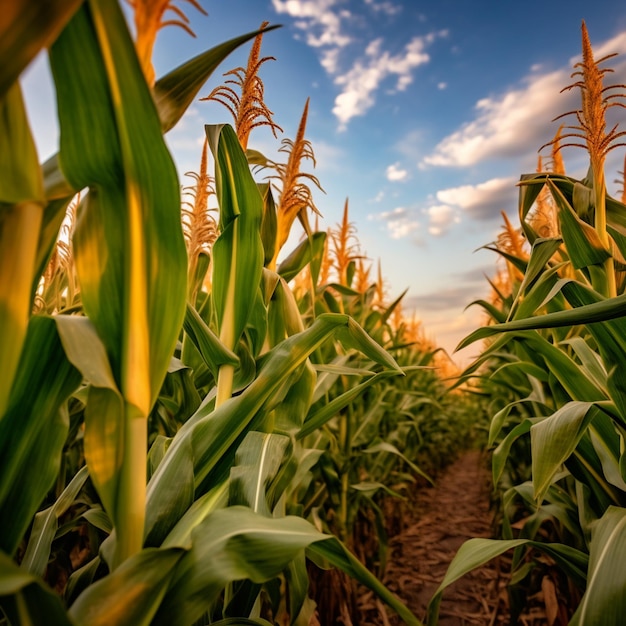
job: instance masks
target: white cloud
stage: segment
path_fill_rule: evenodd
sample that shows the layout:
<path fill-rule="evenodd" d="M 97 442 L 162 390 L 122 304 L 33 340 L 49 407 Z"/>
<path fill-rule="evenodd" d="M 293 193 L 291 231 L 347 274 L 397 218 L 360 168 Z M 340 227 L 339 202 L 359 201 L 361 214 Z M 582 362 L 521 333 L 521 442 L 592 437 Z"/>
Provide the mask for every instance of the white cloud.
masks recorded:
<path fill-rule="evenodd" d="M 386 176 L 389 181 L 394 182 L 403 181 L 407 179 L 408 175 L 408 171 L 399 167 L 400 163 L 395 163 L 386 167 Z"/>
<path fill-rule="evenodd" d="M 595 45 L 592 40 L 594 58 L 597 60 L 615 53 L 622 54 L 626 51 L 626 32 L 622 32 L 614 37 L 599 45 Z M 579 54 L 577 57 L 573 57 L 570 61 L 572 65 L 581 61 Z M 616 82 L 609 76 L 606 83 Z M 613 61 L 609 61 L 607 66 L 603 64 L 603 67 L 609 67 Z"/>
<path fill-rule="evenodd" d="M 415 232 L 419 229 L 419 222 L 403 207 L 398 207 L 392 210 L 369 216 L 368 219 L 373 219 L 385 222 L 388 234 L 393 239 L 400 239 L 406 237 Z"/>
<path fill-rule="evenodd" d="M 445 204 L 441 205 L 434 205 L 425 210 L 429 220 L 428 233 L 433 236 L 440 236 L 446 233 L 453 224 L 458 223 L 460 219 L 453 208 Z"/>
<path fill-rule="evenodd" d="M 349 71 L 335 78 L 335 83 L 343 87 L 342 91 L 336 98 L 333 112 L 339 120 L 341 129 L 345 129 L 346 125 L 353 117 L 362 115 L 375 103 L 375 94 L 383 81 L 390 76 L 397 76 L 395 89 L 402 92 L 413 81 L 412 71 L 419 66 L 429 62 L 430 58 L 424 49 L 438 37 L 443 37 L 447 35 L 447 31 L 441 31 L 421 37 L 414 37 L 405 47 L 404 51 L 396 55 L 382 49 L 382 39 L 375 39 L 368 44 L 363 57 L 357 60 Z"/>
<path fill-rule="evenodd" d="M 469 166 L 488 159 L 526 153 L 541 146 L 552 135 L 550 121 L 561 112 L 572 108 L 574 94 L 565 95 L 559 93 L 563 86 L 567 84 L 568 74 L 563 70 L 524 79 L 524 87 L 512 90 L 500 96 L 483 98 L 475 104 L 476 115 L 473 121 L 466 123 L 459 129 L 443 139 L 435 148 L 434 152 L 423 159 L 423 164 L 437 166 Z"/>
<path fill-rule="evenodd" d="M 447 87 L 447 83 L 445 82 L 440 82 L 437 84 L 437 88 L 440 90 L 445 90 Z"/>
<path fill-rule="evenodd" d="M 275 11 L 280 14 L 286 14 L 294 18 L 299 18 L 294 25 L 305 32 L 307 44 L 313 47 L 332 46 L 343 47 L 350 43 L 351 38 L 342 31 L 341 21 L 351 15 L 348 11 L 334 12 L 333 7 L 337 4 L 337 0 L 271 0 Z"/>
<path fill-rule="evenodd" d="M 383 39 L 373 39 L 361 54 L 357 54 L 351 68 L 342 73 L 340 64 L 343 49 L 356 42 L 346 31 L 347 25 L 354 26 L 360 17 L 341 7 L 342 0 L 272 0 L 273 9 L 280 14 L 286 14 L 293 18 L 295 27 L 303 32 L 307 44 L 317 49 L 321 65 L 341 90 L 334 103 L 333 111 L 339 122 L 342 131 L 353 117 L 363 115 L 375 102 L 375 94 L 384 80 L 391 76 L 396 78 L 394 91 L 404 91 L 413 82 L 413 70 L 431 59 L 424 49 L 438 38 L 447 36 L 447 31 L 432 32 L 424 36 L 416 36 L 407 44 L 402 52 L 395 54 L 383 49 Z M 374 12 L 392 17 L 402 12 L 402 5 L 389 0 L 364 0 L 367 7 Z"/>
<path fill-rule="evenodd" d="M 340 48 L 336 47 L 327 49 L 322 52 L 320 62 L 325 71 L 329 74 L 334 74 L 338 71 L 339 67 L 339 60 Z"/>
<path fill-rule="evenodd" d="M 472 217 L 481 220 L 487 220 L 497 217 L 501 211 L 515 206 L 518 191 L 515 186 L 516 178 L 495 178 L 475 185 L 467 185 L 441 190 L 436 193 L 436 197 L 439 202 L 459 208 Z"/>
<path fill-rule="evenodd" d="M 523 78 L 518 86 L 504 93 L 483 98 L 476 102 L 474 119 L 464 124 L 457 130 L 440 141 L 432 153 L 423 159 L 419 166 L 470 166 L 489 159 L 523 155 L 538 149 L 556 133 L 556 125 L 550 121 L 564 112 L 579 108 L 580 96 L 577 89 L 561 93 L 561 89 L 573 83 L 571 66 L 550 72 L 539 73 L 540 66 L 532 66 L 530 74 Z M 598 59 L 612 52 L 626 52 L 626 32 L 594 48 L 594 56 Z M 606 84 L 625 82 L 626 64 L 622 63 L 618 66 L 614 65 L 615 73 L 607 75 Z M 580 58 L 573 58 L 572 64 L 579 62 Z"/>
<path fill-rule="evenodd" d="M 394 3 L 388 0 L 380 2 L 376 2 L 375 0 L 365 0 L 365 3 L 371 7 L 376 13 L 382 12 L 389 16 L 394 16 L 398 14 L 402 11 L 402 6 Z"/>

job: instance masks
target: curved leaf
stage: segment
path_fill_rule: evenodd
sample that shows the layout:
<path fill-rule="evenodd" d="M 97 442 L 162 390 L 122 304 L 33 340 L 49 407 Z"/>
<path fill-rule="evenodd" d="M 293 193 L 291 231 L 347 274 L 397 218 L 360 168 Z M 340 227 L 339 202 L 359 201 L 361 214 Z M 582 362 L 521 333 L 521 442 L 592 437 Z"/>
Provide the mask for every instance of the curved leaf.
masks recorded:
<path fill-rule="evenodd" d="M 623 566 L 623 556 L 626 552 L 626 508 L 610 507 L 592 529 L 587 587 L 577 611 L 570 622 L 570 626 L 622 626 L 626 612 L 626 598 L 623 592 L 626 585 L 626 573 Z"/>
<path fill-rule="evenodd" d="M 533 482 L 535 493 L 535 498 L 540 502 L 551 483 L 553 477 L 561 468 L 563 464 L 574 451 L 580 440 L 586 431 L 596 410 L 593 403 L 572 401 L 566 404 L 552 415 L 534 423 L 530 430 Z"/>

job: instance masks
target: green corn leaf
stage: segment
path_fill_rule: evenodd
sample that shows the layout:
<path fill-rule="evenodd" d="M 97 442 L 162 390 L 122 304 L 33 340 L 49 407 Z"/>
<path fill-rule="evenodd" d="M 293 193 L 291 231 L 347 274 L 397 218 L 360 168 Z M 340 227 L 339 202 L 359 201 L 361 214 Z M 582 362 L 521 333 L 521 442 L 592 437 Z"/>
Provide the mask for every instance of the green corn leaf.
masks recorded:
<path fill-rule="evenodd" d="M 19 83 L 15 83 L 8 91 L 0 101 L 0 130 L 3 138 L 2 147 L 0 151 L 0 167 L 3 175 L 0 181 L 0 209 L 3 213 L 8 210 L 8 205 L 17 205 L 21 203 L 34 202 L 42 205 L 44 199 L 43 180 L 35 146 L 27 118 Z M 38 230 L 36 224 L 34 230 Z"/>
<path fill-rule="evenodd" d="M 120 626 L 150 626 L 174 575 L 174 568 L 184 555 L 184 551 L 178 548 L 167 549 L 145 549 L 127 560 L 110 575 L 89 586 L 77 599 L 70 609 L 69 614 L 76 626 L 109 626 L 113 624 Z"/>
<path fill-rule="evenodd" d="M 623 564 L 623 555 L 626 549 L 626 508 L 610 507 L 593 528 L 590 550 L 589 568 L 586 591 L 576 612 L 570 622 L 570 626 L 621 626 L 626 612 L 626 599 L 623 592 L 626 580 Z"/>
<path fill-rule="evenodd" d="M 528 398 L 523 399 L 508 404 L 495 414 L 491 419 L 489 430 L 488 447 L 492 447 L 495 443 L 501 432 L 507 420 L 513 409 L 518 405 L 530 404 L 531 410 L 534 405 L 534 401 Z"/>
<path fill-rule="evenodd" d="M 518 333 L 516 336 L 534 358 L 538 358 L 546 364 L 549 371 L 565 389 L 572 399 L 589 402 L 606 400 L 607 398 L 603 390 L 596 385 L 585 369 L 562 350 L 552 344 L 537 333 Z"/>
<path fill-rule="evenodd" d="M 563 297 L 560 293 L 560 289 L 564 281 L 560 281 L 558 275 L 558 271 L 563 266 L 559 264 L 544 271 L 526 293 L 522 293 L 520 288 L 518 295 L 509 315 L 509 319 L 522 319 L 527 318 L 533 315 L 540 309 L 544 307 L 550 307 L 555 308 L 555 302 L 558 309 L 563 307 L 557 305 L 562 303 Z"/>
<path fill-rule="evenodd" d="M 554 558 L 572 580 L 580 586 L 584 585 L 586 576 L 587 556 L 581 552 L 565 545 L 557 544 L 546 544 L 525 539 L 499 540 L 475 538 L 465 542 L 458 551 L 450 565 L 442 582 L 430 601 L 428 607 L 428 626 L 436 626 L 438 618 L 439 607 L 443 592 L 448 586 L 472 570 L 511 549 L 526 545 L 536 548 Z"/>
<path fill-rule="evenodd" d="M 246 507 L 236 506 L 214 512 L 201 523 L 192 533 L 192 547 L 185 555 L 176 569 L 173 581 L 153 622 L 154 626 L 193 623 L 206 611 L 219 596 L 225 585 L 236 580 L 248 579 L 256 583 L 262 583 L 275 577 L 312 542 L 326 540 L 326 536 L 321 534 L 310 524 L 303 519 L 291 516 L 283 518 L 269 518 L 256 514 Z"/>
<path fill-rule="evenodd" d="M 3 7 L 3 17 L 0 23 L 0 101 L 15 82 L 22 72 L 42 49 L 51 44 L 67 22 L 80 5 L 82 0 L 51 0 L 43 3 L 38 0 L 23 0 L 19 2 L 11 2 Z"/>
<path fill-rule="evenodd" d="M 190 548 L 192 544 L 192 532 L 211 514 L 215 511 L 228 507 L 228 495 L 229 485 L 227 481 L 223 481 L 195 500 L 193 503 L 167 536 L 161 546 L 162 548 L 179 547 Z"/>
<path fill-rule="evenodd" d="M 275 252 L 277 231 L 277 214 L 276 207 L 271 188 L 270 183 L 259 183 L 258 187 L 263 200 L 263 215 L 261 227 L 261 235 L 264 253 L 264 266 L 266 266 L 272 261 Z"/>
<path fill-rule="evenodd" d="M 433 484 L 433 480 L 420 468 L 403 454 L 397 447 L 388 442 L 380 442 L 362 450 L 364 454 L 372 454 L 383 453 L 395 455 L 401 459 L 410 467 L 413 472 L 422 477 L 432 484 Z"/>
<path fill-rule="evenodd" d="M 508 460 L 511 448 L 514 442 L 520 437 L 529 432 L 533 422 L 530 418 L 525 418 L 507 433 L 506 437 L 502 440 L 493 453 L 492 460 L 492 472 L 494 485 L 498 484 L 501 478 Z"/>
<path fill-rule="evenodd" d="M 408 287 L 383 311 L 379 322 L 378 322 L 381 326 L 387 323 L 389 319 L 404 297 L 408 291 Z"/>
<path fill-rule="evenodd" d="M 604 476 L 609 483 L 626 493 L 626 484 L 621 474 L 619 465 L 621 453 L 622 440 L 616 430 L 615 425 L 611 418 L 604 413 L 600 411 L 594 418 L 589 430 L 589 433 L 593 447 L 601 463 Z"/>
<path fill-rule="evenodd" d="M 75 189 L 90 188 L 73 240 L 83 306 L 105 345 L 115 380 L 125 400 L 122 409 L 108 395 L 96 390 L 90 394 L 90 404 L 98 403 L 99 411 L 87 408 L 85 444 L 93 461 L 101 451 L 100 438 L 112 441 L 111 428 L 117 422 L 115 458 L 122 468 L 112 476 L 106 469 L 111 463 L 90 466 L 91 473 L 102 472 L 96 479 L 118 533 L 120 550 L 117 561 L 140 548 L 143 534 L 147 432 L 146 419 L 161 387 L 179 334 L 185 310 L 187 261 L 180 219 L 179 188 L 175 167 L 162 138 L 159 118 L 139 65 L 123 15 L 117 3 L 92 0 L 77 13 L 51 48 L 50 59 L 56 86 L 61 134 L 60 164 L 68 181 Z"/>
<path fill-rule="evenodd" d="M 89 426 L 85 433 L 85 456 L 92 480 L 102 500 L 104 507 L 110 513 L 115 510 L 122 462 L 123 459 L 120 440 L 124 429 L 123 416 L 123 400 L 110 365 L 106 349 L 89 317 L 59 315 L 54 317 L 65 354 L 68 359 L 81 373 L 89 385 L 85 415 L 86 422 Z"/>
<path fill-rule="evenodd" d="M 365 568 L 357 558 L 353 556 L 339 540 L 333 537 L 326 540 L 317 542 L 310 545 L 307 551 L 308 556 L 321 557 L 376 593 L 386 604 L 396 611 L 405 624 L 409 626 L 422 626 L 422 622 L 408 610 L 406 606 Z"/>
<path fill-rule="evenodd" d="M 270 481 L 275 478 L 280 468 L 285 454 L 290 444 L 290 440 L 287 436 L 252 431 L 247 434 L 235 455 L 235 464 L 230 471 L 230 488 L 229 505 L 245 505 L 255 512 L 267 516 L 271 516 L 266 497 L 266 491 Z"/>
<path fill-rule="evenodd" d="M 10 624 L 20 625 L 51 624 L 58 626 L 75 626 L 68 617 L 59 597 L 54 593 L 37 577 L 16 565 L 6 554 L 0 552 L 0 609 Z"/>
<path fill-rule="evenodd" d="M 267 354 L 255 380 L 241 393 L 213 410 L 210 405 L 201 406 L 176 435 L 152 478 L 148 487 L 146 523 L 149 545 L 158 545 L 193 502 L 194 493 L 214 487 L 227 477 L 236 450 L 248 430 L 254 430 L 256 422 L 261 423 L 267 412 L 273 409 L 286 396 L 285 386 L 307 361 L 308 357 L 342 328 L 347 331 L 355 324 L 345 315 L 326 314 L 318 317 L 308 329 L 285 340 Z M 376 352 L 385 365 L 388 358 Z"/>
<path fill-rule="evenodd" d="M 186 62 L 157 80 L 152 90 L 155 105 L 159 115 L 163 133 L 167 132 L 175 126 L 195 99 L 202 86 L 226 57 L 239 46 L 255 37 L 259 31 L 255 31 L 232 39 L 209 50 Z M 43 166 L 45 179 L 46 197 L 50 200 L 63 199 L 67 202 L 78 190 L 69 183 L 61 171 L 58 154 L 51 157 Z M 265 32 L 281 27 L 277 25 L 266 28 Z M 80 1 L 76 0 L 76 9 Z"/>
<path fill-rule="evenodd" d="M 571 309 L 559 311 L 542 315 L 479 328 L 462 341 L 456 349 L 459 350 L 468 346 L 477 341 L 502 332 L 533 329 L 554 328 L 601 322 L 626 317 L 626 294 L 613 298 L 600 300 Z"/>
<path fill-rule="evenodd" d="M 360 384 L 352 386 L 346 391 L 314 411 L 309 412 L 302 428 L 297 434 L 297 438 L 301 439 L 314 432 L 320 428 L 340 411 L 361 395 L 366 388 L 382 379 L 397 375 L 395 371 L 385 371 L 377 374 Z"/>
<path fill-rule="evenodd" d="M 626 321 L 621 316 L 614 318 L 608 317 L 600 324 L 589 324 L 588 329 L 596 343 L 606 369 L 609 373 L 607 384 L 610 396 L 617 407 L 622 426 L 626 424 L 626 380 L 619 373 L 626 356 Z M 615 304 L 622 296 L 603 301 L 598 293 L 579 284 L 573 282 L 566 285 L 563 290 L 568 302 L 578 310 L 591 306 L 607 303 Z"/>
<path fill-rule="evenodd" d="M 534 230 L 530 228 L 526 220 L 527 215 L 533 206 L 545 183 L 545 174 L 533 174 L 521 175 L 519 184 L 518 211 L 520 218 L 520 222 L 525 235 L 530 244 L 533 245 L 537 236 Z"/>
<path fill-rule="evenodd" d="M 374 400 L 360 419 L 351 433 L 351 439 L 350 444 L 353 448 L 369 444 L 380 436 L 381 427 L 381 423 L 385 416 L 387 403 L 385 400 L 387 394 L 385 389 L 381 389 Z"/>
<path fill-rule="evenodd" d="M 263 267 L 263 251 L 260 233 L 263 211 L 263 202 L 257 186 L 251 175 L 247 161 L 234 131 L 229 125 L 205 126 L 210 147 L 216 162 L 216 193 L 220 210 L 220 235 L 213 247 L 214 274 L 212 295 L 220 337 L 227 348 L 232 349 L 243 332 L 259 286 Z"/>
<path fill-rule="evenodd" d="M 299 377 L 292 382 L 283 401 L 276 406 L 273 412 L 274 432 L 296 437 L 302 427 L 311 405 L 317 379 L 315 371 L 309 362 L 305 362 L 301 369 Z"/>
<path fill-rule="evenodd" d="M 574 269 L 580 269 L 587 266 L 602 263 L 612 255 L 604 248 L 596 231 L 592 226 L 581 219 L 556 185 L 548 178 L 547 183 L 558 208 L 561 235 L 568 251 Z"/>
<path fill-rule="evenodd" d="M 309 574 L 305 554 L 301 554 L 296 556 L 288 566 L 284 573 L 285 579 L 288 586 L 289 608 L 289 613 L 291 617 L 291 623 L 295 626 L 302 626 L 310 624 L 315 612 L 315 602 L 308 596 L 309 588 Z"/>
<path fill-rule="evenodd" d="M 0 539 L 0 549 L 10 555 L 14 553 L 30 522 L 58 474 L 63 448 L 68 432 L 69 419 L 64 404 L 72 392 L 77 389 L 81 381 L 81 373 L 66 359 L 53 318 L 35 316 L 31 318 L 6 413 L 0 424 L 0 525 L 3 529 Z"/>
<path fill-rule="evenodd" d="M 50 555 L 51 545 L 58 527 L 59 518 L 64 514 L 73 503 L 89 476 L 88 469 L 85 465 L 76 474 L 54 504 L 45 510 L 36 514 L 27 548 L 20 566 L 34 574 L 43 577 Z"/>
<path fill-rule="evenodd" d="M 489 250 L 497 254 L 508 261 L 517 269 L 523 274 L 525 274 L 528 266 L 528 261 L 524 258 L 518 257 L 503 250 L 499 248 L 487 245 L 482 247 L 481 249 Z"/>
<path fill-rule="evenodd" d="M 0 100 L 0 170 L 3 174 L 0 178 L 0 344 L 2 348 L 0 352 L 0 421 L 6 409 L 26 333 L 32 302 L 31 285 L 34 279 L 36 268 L 37 244 L 42 220 L 44 200 L 43 193 L 43 181 L 34 142 L 30 130 L 19 84 L 17 82 L 8 88 Z"/>
<path fill-rule="evenodd" d="M 544 276 L 544 270 L 562 243 L 559 239 L 548 239 L 538 238 L 534 242 L 528 262 L 524 272 L 524 277 L 517 296 L 512 306 L 510 317 L 516 316 L 514 313 L 521 303 L 526 294 L 539 279 Z"/>
<path fill-rule="evenodd" d="M 189 304 L 187 304 L 184 326 L 185 331 L 195 346 L 216 380 L 219 367 L 224 364 L 239 365 L 239 358 L 235 353 L 225 347 L 207 325 L 196 310 Z"/>
<path fill-rule="evenodd" d="M 291 290 L 284 279 L 276 274 L 274 274 L 277 278 L 267 309 L 268 327 L 268 336 L 269 346 L 274 347 L 283 340 L 292 335 L 302 331 L 304 328 L 303 321 L 294 296 Z M 264 275 L 270 273 L 270 270 L 264 269 Z"/>
<path fill-rule="evenodd" d="M 405 374 L 390 354 L 374 341 L 358 323 L 351 318 L 348 318 L 348 322 L 346 326 L 339 329 L 337 336 L 344 346 L 352 348 L 360 352 L 374 361 L 383 365 L 389 369 L 394 370 L 401 375 Z"/>
<path fill-rule="evenodd" d="M 326 232 L 315 232 L 300 243 L 278 266 L 277 272 L 288 282 L 297 276 L 307 264 L 311 263 L 322 254 L 324 248 L 326 237 Z"/>
<path fill-rule="evenodd" d="M 215 182 L 217 199 L 220 208 L 219 235 L 212 248 L 213 260 L 212 295 L 211 301 L 214 311 L 220 340 L 230 351 L 235 348 L 257 303 L 263 267 L 264 252 L 261 237 L 261 227 L 263 216 L 263 199 L 251 174 L 247 160 L 234 130 L 228 125 L 205 126 L 206 135 L 215 161 Z M 218 406 L 231 397 L 233 389 L 234 366 L 223 365 L 219 372 L 216 402 Z"/>
<path fill-rule="evenodd" d="M 126 386 L 133 388 L 127 369 L 135 351 L 149 355 L 150 391 L 149 400 L 156 398 L 169 363 L 184 314 L 186 267 L 186 256 L 179 215 L 179 189 L 175 167 L 162 138 L 155 108 L 142 76 L 123 17 L 115 3 L 101 3 L 94 1 L 91 5 L 92 20 L 83 8 L 51 49 L 51 64 L 56 82 L 61 132 L 61 164 L 65 174 L 75 188 L 93 187 L 76 232 L 75 252 L 85 310 L 94 323 L 111 356 L 114 372 L 127 396 Z M 84 60 L 79 64 L 72 62 L 78 55 Z M 139 405 L 152 404 L 137 398 Z M 141 346 L 140 338 L 149 345 Z"/>
<path fill-rule="evenodd" d="M 591 379 L 595 382 L 596 386 L 604 391 L 607 387 L 607 373 L 603 365 L 600 357 L 589 345 L 586 339 L 582 337 L 572 337 L 561 342 L 562 346 L 570 346 L 580 361 L 583 368 Z"/>
<path fill-rule="evenodd" d="M 580 440 L 586 431 L 597 410 L 591 402 L 569 402 L 552 415 L 537 422 L 530 428 L 533 483 L 536 498 L 539 503 L 549 487 L 554 476 L 574 451 Z"/>
<path fill-rule="evenodd" d="M 472 306 L 477 305 L 484 309 L 489 315 L 497 324 L 506 322 L 507 315 L 500 308 L 489 302 L 484 300 L 474 300 L 467 305 L 466 309 Z"/>

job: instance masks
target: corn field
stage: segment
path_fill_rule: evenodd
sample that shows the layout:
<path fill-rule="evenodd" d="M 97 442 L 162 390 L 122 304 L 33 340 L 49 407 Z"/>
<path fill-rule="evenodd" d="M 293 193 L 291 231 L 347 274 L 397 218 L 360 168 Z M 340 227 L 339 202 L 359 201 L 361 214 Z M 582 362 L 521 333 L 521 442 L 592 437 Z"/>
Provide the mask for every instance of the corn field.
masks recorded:
<path fill-rule="evenodd" d="M 275 162 L 253 148 L 255 128 L 269 127 L 277 141 L 281 129 L 264 101 L 262 44 L 275 28 L 268 24 L 214 47 L 157 78 L 151 55 L 168 1 L 133 1 L 136 35 L 132 37 L 120 5 L 110 0 L 26 0 L 13 3 L 0 22 L 0 427 L 0 625 L 330 624 L 356 616 L 357 584 L 368 588 L 405 624 L 420 626 L 423 620 L 383 584 L 390 529 L 417 488 L 429 483 L 470 443 L 490 448 L 499 538 L 469 540 L 457 554 L 430 605 L 426 621 L 435 626 L 444 588 L 480 564 L 513 550 L 509 603 L 513 624 L 536 589 L 551 589 L 558 601 L 545 604 L 550 624 L 619 626 L 626 614 L 626 461 L 626 388 L 622 369 L 626 360 L 626 206 L 605 192 L 605 154 L 621 145 L 624 132 L 606 128 L 605 111 L 621 105 L 622 85 L 606 85 L 605 59 L 596 61 L 583 24 L 583 59 L 573 78 L 583 100 L 551 142 L 553 168 L 520 177 L 519 229 L 506 219 L 503 235 L 492 247 L 507 265 L 492 285 L 493 299 L 478 301 L 490 319 L 463 342 L 484 341 L 481 357 L 459 376 L 402 306 L 404 293 L 390 300 L 381 273 L 363 253 L 346 202 L 341 222 L 323 230 L 314 197 L 324 184 L 303 165 L 315 165 L 314 148 L 306 138 L 308 100 L 294 139 L 282 139 L 278 152 L 285 162 Z M 46 48 L 54 83 L 60 133 L 59 153 L 40 165 L 18 79 L 33 58 Z M 223 104 L 224 123 L 204 126 L 205 141 L 197 171 L 182 180 L 163 138 L 198 98 Z M 583 181 L 566 176 L 560 150 L 573 144 L 588 151 L 591 169 Z M 215 76 L 232 51 L 249 46 L 248 64 Z M 285 249 L 297 227 L 303 235 L 292 251 Z M 324 577 L 330 575 L 332 598 L 322 592 Z M 177 7 L 177 24 L 188 29 L 184 13 Z M 198 2 L 189 0 L 189 10 L 204 11 Z M 208 80 L 221 84 L 203 95 Z"/>

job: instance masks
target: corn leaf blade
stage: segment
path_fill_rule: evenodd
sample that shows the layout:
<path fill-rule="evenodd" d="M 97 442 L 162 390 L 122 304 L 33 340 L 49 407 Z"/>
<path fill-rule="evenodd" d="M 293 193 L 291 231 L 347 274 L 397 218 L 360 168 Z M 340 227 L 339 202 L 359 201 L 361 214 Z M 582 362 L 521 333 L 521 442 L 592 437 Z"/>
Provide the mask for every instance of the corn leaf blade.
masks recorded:
<path fill-rule="evenodd" d="M 626 548 L 626 508 L 610 507 L 592 530 L 587 587 L 577 611 L 570 622 L 571 626 L 617 626 L 622 624 L 626 608 L 626 602 L 623 591 L 626 581 L 623 565 L 623 555 Z"/>

